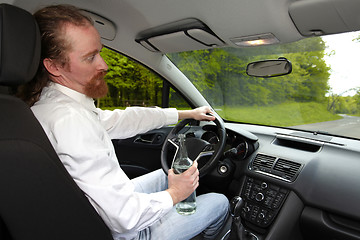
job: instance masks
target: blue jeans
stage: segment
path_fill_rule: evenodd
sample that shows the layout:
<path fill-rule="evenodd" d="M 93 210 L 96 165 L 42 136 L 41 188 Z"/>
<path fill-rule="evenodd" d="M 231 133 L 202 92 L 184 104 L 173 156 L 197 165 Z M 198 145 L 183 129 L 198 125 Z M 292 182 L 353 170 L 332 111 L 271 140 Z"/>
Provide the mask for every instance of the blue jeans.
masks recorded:
<path fill-rule="evenodd" d="M 177 213 L 174 206 L 169 213 L 149 227 L 139 232 L 137 240 L 163 240 L 167 239 L 172 240 L 188 240 L 201 233 L 203 235 L 203 239 L 212 239 L 217 236 L 223 225 L 229 213 L 229 201 L 224 195 L 215 193 L 208 193 L 196 197 L 197 207 L 195 214 L 184 216 Z M 158 192 L 167 189 L 167 177 L 161 169 L 131 180 L 135 183 L 135 191 L 146 193 Z"/>

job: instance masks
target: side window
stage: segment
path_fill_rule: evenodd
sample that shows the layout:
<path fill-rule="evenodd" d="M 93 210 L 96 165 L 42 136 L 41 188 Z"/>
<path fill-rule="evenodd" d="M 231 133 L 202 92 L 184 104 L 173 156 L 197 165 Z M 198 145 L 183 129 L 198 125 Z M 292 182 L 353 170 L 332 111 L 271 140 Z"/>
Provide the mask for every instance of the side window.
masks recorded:
<path fill-rule="evenodd" d="M 187 102 L 184 99 L 181 95 L 172 88 L 170 88 L 169 99 L 169 107 L 176 108 L 180 110 L 182 110 L 191 109 L 191 108 Z"/>
<path fill-rule="evenodd" d="M 112 109 L 119 108 L 123 109 L 129 106 L 138 106 L 149 107 L 153 106 L 166 107 L 174 107 L 180 109 L 190 109 L 189 104 L 174 90 L 171 87 L 170 90 L 166 89 L 167 84 L 163 84 L 163 79 L 149 69 L 137 62 L 125 56 L 110 49 L 104 47 L 101 53 L 101 55 L 109 68 L 108 72 L 105 78 L 109 88 L 109 91 L 106 97 L 97 100 L 97 107 L 104 109 Z"/>

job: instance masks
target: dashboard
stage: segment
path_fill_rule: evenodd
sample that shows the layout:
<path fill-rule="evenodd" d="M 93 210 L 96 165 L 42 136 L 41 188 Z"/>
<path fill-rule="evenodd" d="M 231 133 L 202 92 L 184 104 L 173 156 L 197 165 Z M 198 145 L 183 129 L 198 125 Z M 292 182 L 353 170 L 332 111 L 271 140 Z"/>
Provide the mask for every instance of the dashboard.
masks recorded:
<path fill-rule="evenodd" d="M 242 222 L 249 233 L 259 239 L 298 239 L 304 239 L 299 236 L 309 239 L 360 239 L 360 174 L 360 144 L 358 140 L 341 138 L 334 136 L 322 135 L 288 129 L 226 123 L 226 147 L 218 168 L 214 170 L 212 177 L 219 175 L 226 179 L 220 184 L 229 186 L 231 195 L 240 195 L 244 201 L 241 213 Z M 191 133 L 212 144 L 216 144 L 218 140 L 215 125 L 205 125 L 200 129 Z"/>
<path fill-rule="evenodd" d="M 234 181 L 238 182 L 237 186 L 238 192 L 245 202 L 241 215 L 244 225 L 260 239 L 298 239 L 293 236 L 302 236 L 306 239 L 360 239 L 360 190 L 360 144 L 358 140 L 341 138 L 334 136 L 320 135 L 288 129 L 226 123 L 226 129 L 230 133 L 230 146 L 235 148 L 246 143 L 248 152 L 240 162 L 235 161 Z M 239 142 L 231 140 L 231 139 L 243 139 Z M 234 138 L 233 133 L 241 135 Z M 250 151 L 249 146 L 253 146 Z"/>
<path fill-rule="evenodd" d="M 303 132 L 290 129 L 231 123 L 225 123 L 226 135 L 226 146 L 218 165 L 205 176 L 200 179 L 200 186 L 197 190 L 198 194 L 214 191 L 223 193 L 230 199 L 235 196 L 241 196 L 244 201 L 241 213 L 242 222 L 248 232 L 260 239 L 275 240 L 334 239 L 349 240 L 360 239 L 360 142 L 354 139 Z M 158 163 L 159 155 L 152 153 L 158 153 L 171 128 L 161 128 L 133 138 L 114 141 L 116 151 L 120 153 L 118 157 L 121 164 L 130 165 L 125 159 L 147 159 L 147 161 L 135 162 L 143 169 L 157 169 L 158 165 L 150 165 L 150 163 Z M 189 138 L 197 138 L 214 145 L 219 141 L 216 126 L 212 124 L 207 124 L 202 126 L 195 125 L 183 128 L 183 132 Z M 202 161 L 206 161 L 206 156 L 203 160 L 199 160 L 199 169 Z M 137 166 L 138 174 L 143 172 Z"/>

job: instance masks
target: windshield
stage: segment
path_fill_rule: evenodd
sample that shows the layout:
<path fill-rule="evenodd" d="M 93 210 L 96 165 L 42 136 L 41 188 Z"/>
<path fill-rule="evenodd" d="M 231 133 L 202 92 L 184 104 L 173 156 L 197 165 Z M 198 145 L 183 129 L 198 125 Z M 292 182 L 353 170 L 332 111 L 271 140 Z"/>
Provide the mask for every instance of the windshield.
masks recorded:
<path fill-rule="evenodd" d="M 357 59 L 360 54 L 360 32 L 304 39 L 294 43 L 268 46 L 241 48 L 224 48 L 169 54 L 167 55 L 191 81 L 224 120 L 246 123 L 285 127 L 315 131 L 356 138 L 360 138 L 360 95 L 359 64 Z M 246 65 L 251 62 L 270 59 L 277 59 L 285 56 L 292 64 L 292 73 L 284 76 L 269 78 L 259 78 L 248 76 L 246 72 Z"/>

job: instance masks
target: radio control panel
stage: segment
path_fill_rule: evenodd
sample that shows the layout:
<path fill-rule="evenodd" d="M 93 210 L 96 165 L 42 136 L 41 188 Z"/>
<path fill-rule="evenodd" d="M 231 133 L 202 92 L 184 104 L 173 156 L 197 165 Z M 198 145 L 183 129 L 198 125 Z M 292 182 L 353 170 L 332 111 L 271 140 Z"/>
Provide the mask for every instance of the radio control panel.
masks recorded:
<path fill-rule="evenodd" d="M 270 183 L 256 179 L 247 177 L 245 181 L 244 187 L 241 195 L 245 202 L 241 214 L 242 218 L 260 227 L 264 228 L 269 226 L 275 218 L 287 196 L 289 191 L 285 189 Z"/>

